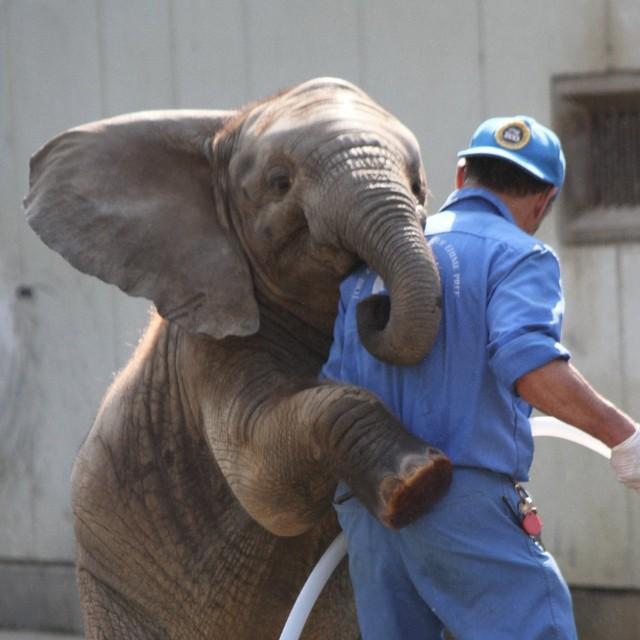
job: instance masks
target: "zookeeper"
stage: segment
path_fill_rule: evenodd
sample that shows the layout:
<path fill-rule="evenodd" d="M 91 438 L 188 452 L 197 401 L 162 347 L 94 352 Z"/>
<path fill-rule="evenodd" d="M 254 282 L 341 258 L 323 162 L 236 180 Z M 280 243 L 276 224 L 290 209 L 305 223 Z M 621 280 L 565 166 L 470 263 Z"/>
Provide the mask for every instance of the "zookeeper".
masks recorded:
<path fill-rule="evenodd" d="M 356 306 L 361 299 L 386 290 L 379 277 L 365 266 L 343 282 L 331 353 L 322 373 L 324 377 L 359 385 L 377 393 L 408 429 L 448 455 L 456 468 L 449 494 L 416 521 L 402 530 L 387 529 L 354 498 L 348 499 L 348 487 L 340 485 L 336 493 L 336 509 L 348 543 L 349 567 L 355 594 L 358 618 L 364 640 L 441 638 L 445 627 L 459 640 L 540 640 L 576 638 L 570 592 L 552 556 L 543 549 L 539 540 L 539 519 L 531 498 L 519 483 L 527 481 L 534 450 L 529 418 L 533 407 L 578 427 L 613 448 L 612 467 L 620 480 L 638 491 L 640 487 L 640 439 L 635 422 L 595 392 L 570 362 L 560 337 L 564 306 L 558 259 L 551 249 L 533 236 L 563 185 L 566 162 L 556 134 L 528 116 L 487 119 L 474 133 L 469 147 L 459 153 L 455 190 L 438 213 L 427 219 L 426 236 L 437 260 L 443 291 L 442 323 L 433 349 L 419 365 L 403 367 L 386 364 L 373 358 L 360 343 L 356 323 Z"/>

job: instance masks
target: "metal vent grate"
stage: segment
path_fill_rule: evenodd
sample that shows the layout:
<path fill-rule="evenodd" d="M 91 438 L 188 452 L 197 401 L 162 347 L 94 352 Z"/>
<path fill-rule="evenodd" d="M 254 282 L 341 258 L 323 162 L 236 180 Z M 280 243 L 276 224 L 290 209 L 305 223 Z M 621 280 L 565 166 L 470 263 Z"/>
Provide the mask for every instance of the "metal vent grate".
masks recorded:
<path fill-rule="evenodd" d="M 562 141 L 567 161 L 567 172 L 561 200 L 562 206 L 561 228 L 565 242 L 581 243 L 640 242 L 640 72 L 625 72 L 555 77 L 552 84 L 554 123 Z"/>
<path fill-rule="evenodd" d="M 606 99 L 594 100 L 591 105 L 586 104 L 589 121 L 589 158 L 590 170 L 587 178 L 588 190 L 588 205 L 592 207 L 619 207 L 640 205 L 640 95 L 633 99 L 611 96 Z"/>

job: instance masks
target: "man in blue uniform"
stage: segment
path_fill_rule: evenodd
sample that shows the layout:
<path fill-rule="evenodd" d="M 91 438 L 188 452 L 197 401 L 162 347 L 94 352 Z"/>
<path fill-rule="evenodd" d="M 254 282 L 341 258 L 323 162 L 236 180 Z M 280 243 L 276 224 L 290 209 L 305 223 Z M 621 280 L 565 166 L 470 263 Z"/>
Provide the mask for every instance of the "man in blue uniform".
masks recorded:
<path fill-rule="evenodd" d="M 456 178 L 457 188 L 437 214 L 427 219 L 426 236 L 438 263 L 443 292 L 443 320 L 432 352 L 418 365 L 407 367 L 390 366 L 373 358 L 361 345 L 356 327 L 356 306 L 361 299 L 385 289 L 377 275 L 365 267 L 344 281 L 332 349 L 322 375 L 367 388 L 381 397 L 408 429 L 448 455 L 456 467 L 448 495 L 414 523 L 398 532 L 385 527 L 354 498 L 346 499 L 348 487 L 339 485 L 336 498 L 339 520 L 347 537 L 350 569 L 363 639 L 407 640 L 441 637 L 444 627 L 460 639 L 522 640 L 576 637 L 570 594 L 553 558 L 543 550 L 537 538 L 539 522 L 530 499 L 518 483 L 527 480 L 534 450 L 529 420 L 532 406 L 583 429 L 614 448 L 612 462 L 620 480 L 636 489 L 640 488 L 640 437 L 633 421 L 597 394 L 568 361 L 570 356 L 559 340 L 564 307 L 558 260 L 551 249 L 533 237 L 563 184 L 565 163 L 559 140 L 554 133 L 530 117 L 492 118 L 478 127 L 467 150 L 460 152 Z"/>

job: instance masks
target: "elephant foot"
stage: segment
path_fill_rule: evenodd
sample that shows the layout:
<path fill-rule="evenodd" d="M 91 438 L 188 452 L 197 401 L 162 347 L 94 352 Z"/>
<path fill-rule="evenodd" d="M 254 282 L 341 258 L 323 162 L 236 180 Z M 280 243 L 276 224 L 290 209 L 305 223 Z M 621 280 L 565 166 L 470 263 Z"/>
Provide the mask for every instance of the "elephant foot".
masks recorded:
<path fill-rule="evenodd" d="M 447 457 L 436 449 L 429 449 L 426 456 L 413 454 L 406 457 L 401 464 L 400 473 L 396 475 L 386 476 L 379 485 L 379 493 L 383 507 L 378 517 L 386 526 L 397 529 L 407 526 L 445 495 L 451 482 L 453 469 L 453 465 Z"/>

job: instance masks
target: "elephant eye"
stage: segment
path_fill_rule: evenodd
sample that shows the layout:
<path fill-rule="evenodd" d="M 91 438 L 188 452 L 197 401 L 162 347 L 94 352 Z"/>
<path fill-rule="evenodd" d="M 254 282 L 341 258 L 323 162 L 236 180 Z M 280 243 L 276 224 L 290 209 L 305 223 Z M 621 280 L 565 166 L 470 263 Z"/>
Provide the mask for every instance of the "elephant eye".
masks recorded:
<path fill-rule="evenodd" d="M 424 200 L 425 194 L 422 184 L 420 180 L 417 179 L 412 182 L 411 187 L 412 192 L 421 204 Z"/>
<path fill-rule="evenodd" d="M 421 175 L 417 175 L 411 182 L 411 191 L 418 201 L 419 204 L 424 204 L 426 199 L 426 185 Z"/>
<path fill-rule="evenodd" d="M 284 168 L 280 167 L 269 174 L 269 184 L 273 191 L 280 195 L 283 195 L 287 193 L 291 187 L 292 183 L 292 179 L 290 173 Z"/>

